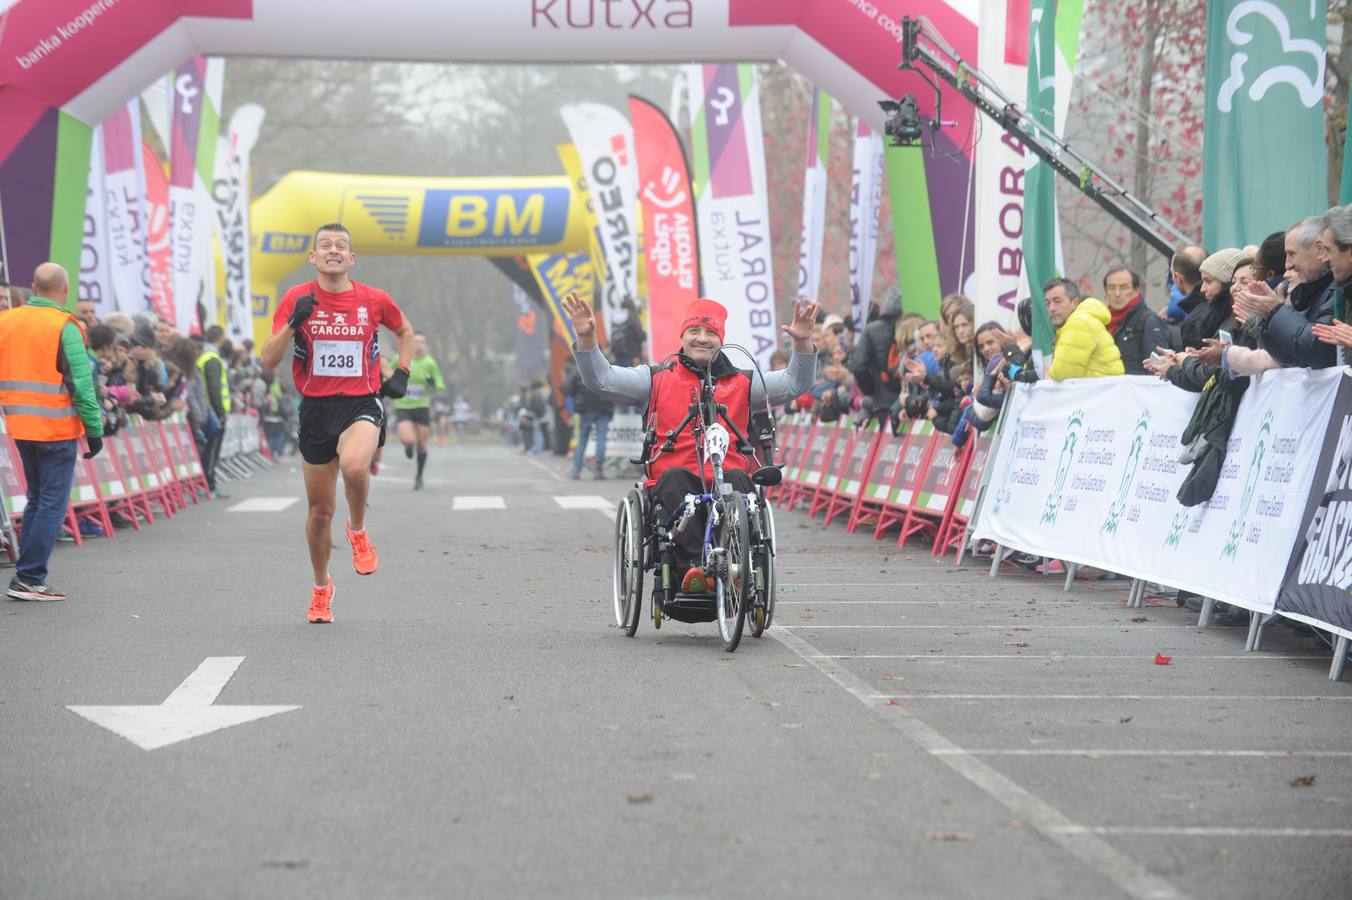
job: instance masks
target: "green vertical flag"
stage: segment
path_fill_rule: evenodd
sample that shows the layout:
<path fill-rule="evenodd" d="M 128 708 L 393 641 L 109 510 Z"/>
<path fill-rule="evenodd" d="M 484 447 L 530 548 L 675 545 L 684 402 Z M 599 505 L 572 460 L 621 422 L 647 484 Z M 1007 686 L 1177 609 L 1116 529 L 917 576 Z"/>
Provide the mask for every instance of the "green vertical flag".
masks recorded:
<path fill-rule="evenodd" d="M 888 146 L 883 151 L 896 251 L 898 283 L 905 311 L 931 318 L 939 318 L 941 295 L 936 249 L 923 150 L 919 145 L 896 147 Z"/>
<path fill-rule="evenodd" d="M 1054 342 L 1054 329 L 1041 296 L 1041 286 L 1049 279 L 1056 276 L 1056 202 L 1054 189 L 1056 173 L 1042 160 L 1029 164 L 1025 183 L 1023 253 L 1029 286 L 1033 296 L 1033 348 L 1045 357 L 1050 355 Z M 1029 36 L 1030 40 L 1027 89 L 1027 107 L 1029 115 L 1038 123 L 1050 131 L 1054 130 L 1055 121 L 1056 81 L 1056 0 L 1031 0 Z"/>
<path fill-rule="evenodd" d="M 1209 248 L 1242 246 L 1327 208 L 1327 153 L 1324 131 L 1326 0 L 1265 0 L 1261 3 L 1207 3 L 1206 99 L 1203 158 L 1203 244 Z M 1274 178 L 1274 164 L 1283 174 Z"/>

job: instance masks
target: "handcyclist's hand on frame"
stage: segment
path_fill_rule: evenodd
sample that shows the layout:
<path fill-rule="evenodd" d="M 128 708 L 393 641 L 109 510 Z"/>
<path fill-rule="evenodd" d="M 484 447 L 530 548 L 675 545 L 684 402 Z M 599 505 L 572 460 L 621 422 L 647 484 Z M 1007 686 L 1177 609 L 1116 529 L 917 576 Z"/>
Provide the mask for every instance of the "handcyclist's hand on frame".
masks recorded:
<path fill-rule="evenodd" d="M 570 318 L 577 338 L 579 350 L 590 350 L 595 344 L 596 324 L 593 311 L 588 303 L 580 298 L 576 292 L 569 292 L 564 299 L 563 308 Z"/>
<path fill-rule="evenodd" d="M 807 298 L 801 298 L 796 301 L 794 311 L 792 324 L 781 326 L 781 332 L 793 339 L 795 351 L 801 353 L 813 352 L 811 340 L 813 330 L 820 308 L 820 304 Z"/>

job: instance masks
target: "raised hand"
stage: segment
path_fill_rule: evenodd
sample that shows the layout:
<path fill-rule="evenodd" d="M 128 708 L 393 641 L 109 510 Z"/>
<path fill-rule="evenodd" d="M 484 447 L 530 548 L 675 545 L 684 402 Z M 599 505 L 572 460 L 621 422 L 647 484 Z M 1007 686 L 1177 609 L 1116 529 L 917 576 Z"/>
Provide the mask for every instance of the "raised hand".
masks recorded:
<path fill-rule="evenodd" d="M 781 332 L 792 338 L 797 342 L 810 341 L 817 316 L 820 310 L 820 304 L 806 298 L 799 298 L 795 304 L 793 319 L 790 325 L 781 326 Z"/>
<path fill-rule="evenodd" d="M 563 308 L 570 318 L 575 333 L 580 338 L 595 336 L 596 326 L 593 312 L 589 304 L 578 296 L 576 292 L 571 292 L 563 299 Z"/>

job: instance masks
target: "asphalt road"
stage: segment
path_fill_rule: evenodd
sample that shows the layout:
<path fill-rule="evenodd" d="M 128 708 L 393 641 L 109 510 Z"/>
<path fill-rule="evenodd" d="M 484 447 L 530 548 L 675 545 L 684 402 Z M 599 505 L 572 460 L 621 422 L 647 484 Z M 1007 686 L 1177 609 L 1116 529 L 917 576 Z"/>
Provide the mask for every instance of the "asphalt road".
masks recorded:
<path fill-rule="evenodd" d="M 790 513 L 780 514 L 781 586 L 776 629 L 726 655 L 712 625 L 652 627 L 647 612 L 634 640 L 614 628 L 610 599 L 612 521 L 605 508 L 628 484 L 563 480 L 564 465 L 483 442 L 433 449 L 425 492 L 411 492 L 411 468 L 395 447 L 375 485 L 368 521 L 382 564 L 369 579 L 352 572 L 339 528 L 333 626 L 306 624 L 309 585 L 299 500 L 278 511 L 230 511 L 246 499 L 300 499 L 300 474 L 288 464 L 229 488 L 233 495 L 140 531 L 57 550 L 51 580 L 72 596 L 65 604 L 0 604 L 0 898 L 355 897 L 1089 897 L 1346 898 L 1352 889 L 1352 685 L 1327 682 L 1328 651 L 1311 636 L 1276 626 L 1263 653 L 1245 654 L 1242 629 L 1195 627 L 1195 615 L 1169 605 L 1125 609 L 1126 582 L 1082 584 L 1066 595 L 1057 580 L 1013 574 L 990 580 L 979 562 L 957 570 L 917 545 L 903 549 Z M 298 708 L 147 751 L 67 708 L 186 702 L 204 659 L 241 657 L 215 705 L 292 705 Z M 564 508 L 556 497 L 593 497 L 594 508 Z"/>

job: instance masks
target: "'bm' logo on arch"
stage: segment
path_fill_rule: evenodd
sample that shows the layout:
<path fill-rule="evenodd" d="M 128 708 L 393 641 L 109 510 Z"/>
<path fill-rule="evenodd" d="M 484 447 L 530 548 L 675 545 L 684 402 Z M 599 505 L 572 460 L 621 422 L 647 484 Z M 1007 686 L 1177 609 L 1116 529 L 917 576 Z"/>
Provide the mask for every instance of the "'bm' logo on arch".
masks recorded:
<path fill-rule="evenodd" d="M 570 190 L 561 188 L 465 190 L 433 189 L 426 190 L 417 244 L 422 247 L 467 247 L 517 245 L 521 246 L 554 244 L 562 239 L 566 229 L 570 200 Z"/>

